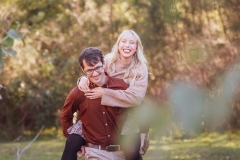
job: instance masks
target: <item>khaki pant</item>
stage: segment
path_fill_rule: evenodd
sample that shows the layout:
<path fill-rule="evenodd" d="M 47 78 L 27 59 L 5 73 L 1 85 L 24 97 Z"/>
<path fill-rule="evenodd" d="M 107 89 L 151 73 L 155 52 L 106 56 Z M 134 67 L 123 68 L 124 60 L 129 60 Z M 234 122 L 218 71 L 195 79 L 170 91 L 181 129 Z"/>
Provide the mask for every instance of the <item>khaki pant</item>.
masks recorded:
<path fill-rule="evenodd" d="M 125 160 L 125 157 L 123 152 L 121 151 L 110 152 L 102 150 L 100 150 L 88 147 L 85 147 L 85 160 Z"/>

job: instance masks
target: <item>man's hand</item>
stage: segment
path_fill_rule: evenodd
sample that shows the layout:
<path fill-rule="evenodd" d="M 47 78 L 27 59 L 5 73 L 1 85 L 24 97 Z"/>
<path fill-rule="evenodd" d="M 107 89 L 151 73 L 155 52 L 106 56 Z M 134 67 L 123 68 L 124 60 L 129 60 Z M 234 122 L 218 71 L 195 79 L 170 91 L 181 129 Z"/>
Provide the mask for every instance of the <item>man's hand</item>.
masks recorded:
<path fill-rule="evenodd" d="M 77 155 L 80 159 L 83 155 L 84 157 L 85 151 L 85 146 L 82 146 L 80 151 L 77 152 Z"/>
<path fill-rule="evenodd" d="M 85 96 L 90 99 L 93 99 L 102 98 L 102 97 L 104 93 L 104 89 L 102 87 L 99 87 L 95 88 L 91 90 L 85 91 Z"/>

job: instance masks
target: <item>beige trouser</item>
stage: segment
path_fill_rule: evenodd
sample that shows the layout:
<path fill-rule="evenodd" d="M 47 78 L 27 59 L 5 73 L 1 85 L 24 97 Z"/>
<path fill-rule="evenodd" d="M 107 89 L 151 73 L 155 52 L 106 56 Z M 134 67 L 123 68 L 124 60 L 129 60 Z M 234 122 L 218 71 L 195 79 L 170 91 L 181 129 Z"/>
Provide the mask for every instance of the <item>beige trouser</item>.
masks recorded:
<path fill-rule="evenodd" d="M 85 160 L 125 160 L 125 157 L 123 151 L 121 151 L 109 152 L 104 150 L 100 150 L 88 147 L 85 147 Z"/>

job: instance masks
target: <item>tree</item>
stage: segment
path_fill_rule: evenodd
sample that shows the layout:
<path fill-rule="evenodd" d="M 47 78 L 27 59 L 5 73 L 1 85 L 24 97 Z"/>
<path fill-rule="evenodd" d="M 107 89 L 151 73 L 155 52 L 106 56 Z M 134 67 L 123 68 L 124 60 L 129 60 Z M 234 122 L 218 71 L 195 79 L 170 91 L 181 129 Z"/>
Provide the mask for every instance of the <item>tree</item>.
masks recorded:
<path fill-rule="evenodd" d="M 181 1 L 177 0 L 126 0 L 105 1 L 101 0 L 40 0 L 36 1 L 22 0 L 5 0 L 6 4 L 11 6 L 13 17 L 18 20 L 27 36 L 23 39 L 26 43 L 25 48 L 19 48 L 16 58 L 5 57 L 3 72 L 0 78 L 1 84 L 9 87 L 0 93 L 5 97 L 1 104 L 0 109 L 5 112 L 0 112 L 0 134 L 8 126 L 8 133 L 17 128 L 20 132 L 25 129 L 36 130 L 43 125 L 47 127 L 59 126 L 59 113 L 65 98 L 70 89 L 76 85 L 76 81 L 81 74 L 77 59 L 79 52 L 87 46 L 97 46 L 105 53 L 109 53 L 120 32 L 125 29 L 134 29 L 141 38 L 146 56 L 149 62 L 149 78 L 148 95 L 155 97 L 157 101 L 166 101 L 166 90 L 176 78 L 186 81 L 193 81 L 207 90 L 215 89 L 220 74 L 224 72 L 235 61 L 239 59 L 239 13 L 239 2 L 232 0 L 212 1 L 202 0 L 198 1 L 194 0 Z"/>

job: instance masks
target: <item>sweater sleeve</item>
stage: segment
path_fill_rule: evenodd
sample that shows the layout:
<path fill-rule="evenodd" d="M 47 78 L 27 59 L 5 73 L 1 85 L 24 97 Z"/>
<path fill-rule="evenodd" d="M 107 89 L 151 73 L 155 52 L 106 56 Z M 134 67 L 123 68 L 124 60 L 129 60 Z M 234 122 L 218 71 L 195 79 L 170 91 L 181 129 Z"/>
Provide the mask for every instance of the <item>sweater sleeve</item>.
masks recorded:
<path fill-rule="evenodd" d="M 142 71 L 141 74 L 136 80 L 134 85 L 130 85 L 126 90 L 113 90 L 106 88 L 104 88 L 104 94 L 102 98 L 101 103 L 103 105 L 111 106 L 128 108 L 129 107 L 133 107 L 138 105 L 141 104 L 141 103 L 145 96 L 148 84 L 148 72 L 147 67 L 143 67 L 141 71 Z"/>

